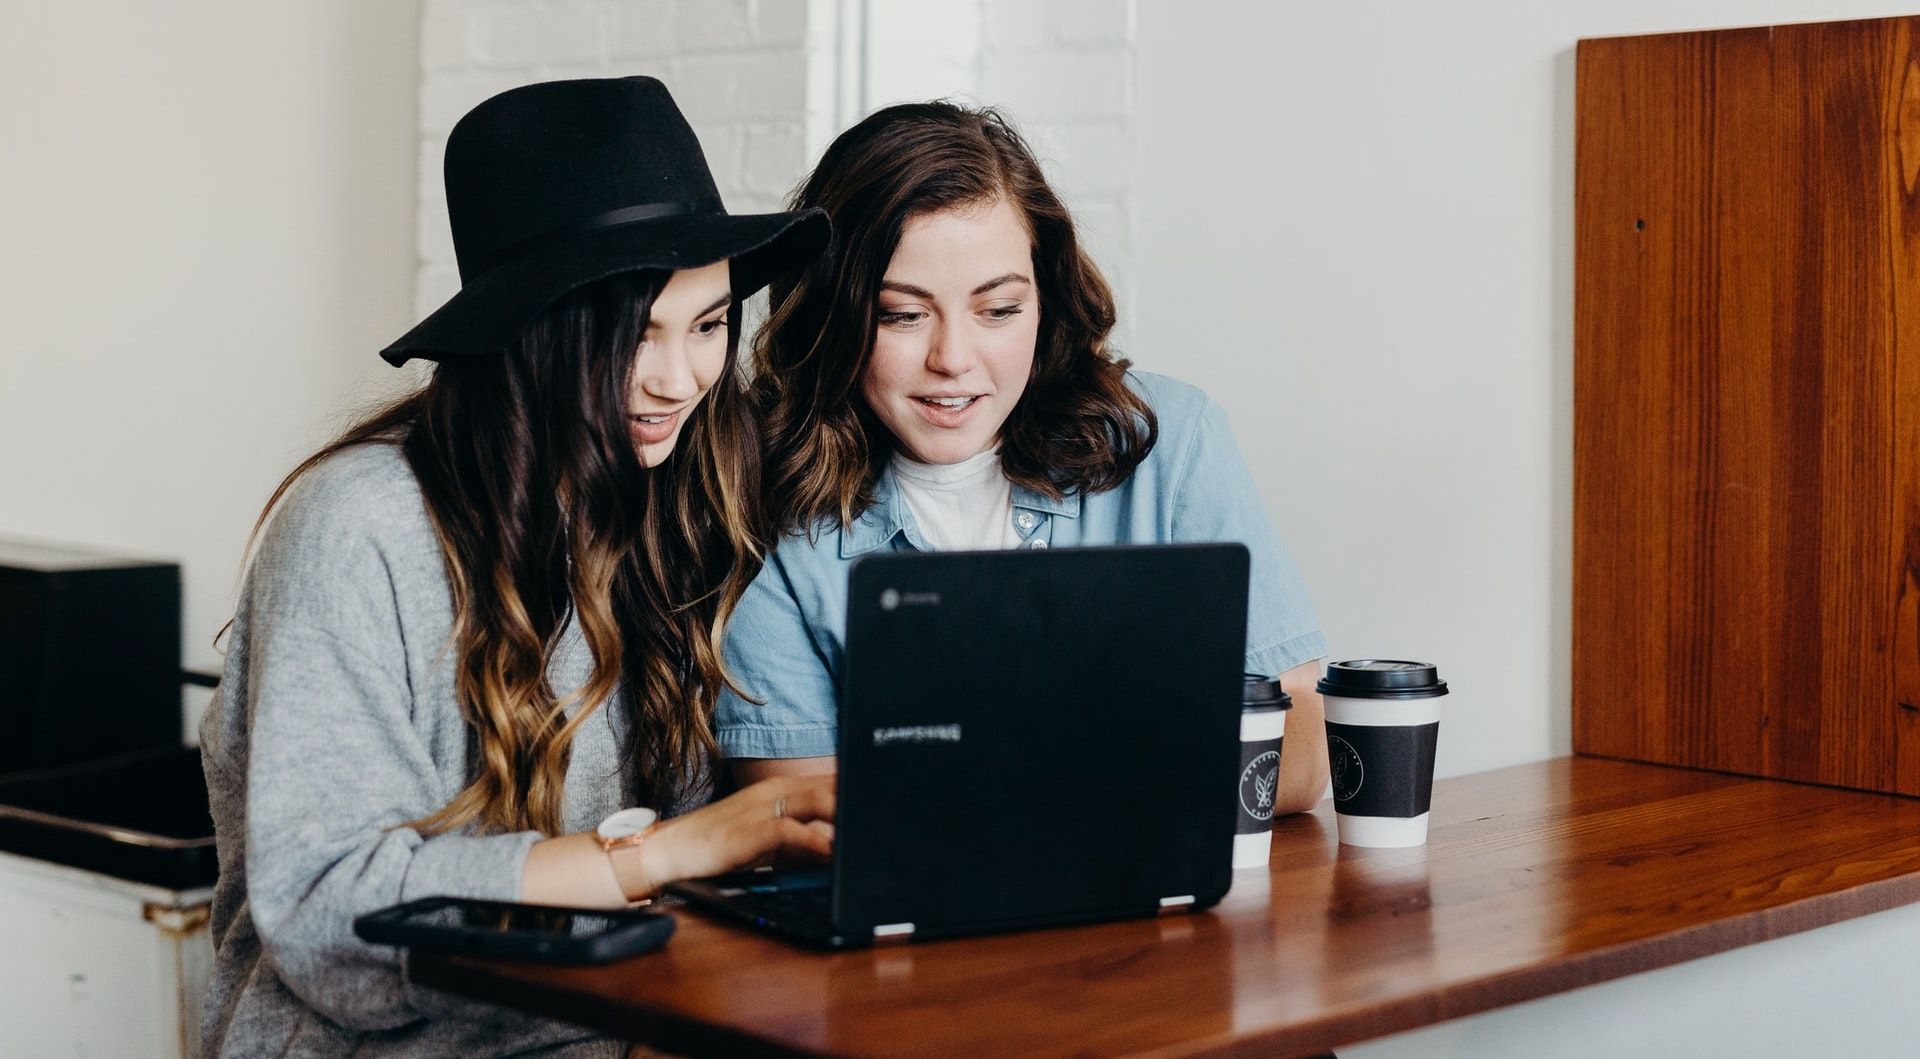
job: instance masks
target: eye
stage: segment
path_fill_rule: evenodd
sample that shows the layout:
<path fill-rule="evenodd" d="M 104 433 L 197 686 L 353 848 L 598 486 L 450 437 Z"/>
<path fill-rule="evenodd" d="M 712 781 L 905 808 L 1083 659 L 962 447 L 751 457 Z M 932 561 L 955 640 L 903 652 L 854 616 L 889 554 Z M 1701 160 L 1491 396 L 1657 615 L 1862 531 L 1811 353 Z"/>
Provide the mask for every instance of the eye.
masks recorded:
<path fill-rule="evenodd" d="M 722 316 L 697 324 L 694 329 L 695 333 L 701 336 L 710 336 L 725 330 L 728 326 L 726 318 Z"/>
<path fill-rule="evenodd" d="M 1022 313 L 1023 309 L 1018 305 L 1013 305 L 990 308 L 983 311 L 983 315 L 996 322 L 1006 321 Z"/>
<path fill-rule="evenodd" d="M 921 311 L 913 310 L 881 310 L 878 315 L 878 321 L 880 325 L 894 327 L 911 327 L 919 323 L 926 318 L 927 314 Z"/>

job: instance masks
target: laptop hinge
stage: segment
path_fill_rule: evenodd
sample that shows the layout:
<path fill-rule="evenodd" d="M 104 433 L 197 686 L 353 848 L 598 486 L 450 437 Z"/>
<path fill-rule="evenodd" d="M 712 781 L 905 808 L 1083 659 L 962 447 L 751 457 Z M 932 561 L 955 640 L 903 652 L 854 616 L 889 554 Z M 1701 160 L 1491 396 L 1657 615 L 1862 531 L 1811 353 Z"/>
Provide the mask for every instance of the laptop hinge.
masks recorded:
<path fill-rule="evenodd" d="M 1194 895 L 1182 895 L 1163 898 L 1159 901 L 1159 913 L 1163 915 L 1181 912 L 1190 910 L 1194 903 Z"/>
<path fill-rule="evenodd" d="M 875 943 L 909 941 L 916 927 L 912 922 L 878 925 L 873 928 L 873 934 Z"/>

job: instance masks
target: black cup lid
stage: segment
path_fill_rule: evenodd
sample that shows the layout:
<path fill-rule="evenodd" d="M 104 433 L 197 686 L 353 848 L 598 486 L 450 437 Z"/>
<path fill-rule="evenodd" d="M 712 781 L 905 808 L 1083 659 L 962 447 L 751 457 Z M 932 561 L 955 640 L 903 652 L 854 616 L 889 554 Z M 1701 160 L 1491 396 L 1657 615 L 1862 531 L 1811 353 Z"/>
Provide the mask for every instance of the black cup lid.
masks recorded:
<path fill-rule="evenodd" d="M 1244 674 L 1243 708 L 1259 710 L 1289 710 L 1292 704 L 1290 696 L 1283 690 L 1277 679 L 1257 674 Z"/>
<path fill-rule="evenodd" d="M 1361 659 L 1330 663 L 1325 674 L 1318 682 L 1317 689 L 1321 694 L 1352 698 L 1388 698 L 1395 699 L 1437 697 L 1448 693 L 1447 683 L 1439 678 L 1436 665 L 1421 662 L 1380 659 Z"/>

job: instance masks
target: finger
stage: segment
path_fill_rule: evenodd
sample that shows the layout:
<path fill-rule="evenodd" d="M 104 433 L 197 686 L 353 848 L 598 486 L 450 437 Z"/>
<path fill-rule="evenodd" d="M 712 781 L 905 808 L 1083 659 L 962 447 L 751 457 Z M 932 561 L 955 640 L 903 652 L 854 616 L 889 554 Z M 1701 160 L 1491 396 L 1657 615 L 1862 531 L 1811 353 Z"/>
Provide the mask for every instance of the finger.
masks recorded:
<path fill-rule="evenodd" d="M 811 785 L 785 794 L 785 815 L 803 822 L 834 819 L 837 805 L 836 793 L 831 786 Z"/>
<path fill-rule="evenodd" d="M 832 855 L 832 837 L 830 831 L 825 833 L 810 824 L 790 819 L 779 820 L 779 843 L 784 850 L 801 852 L 824 858 Z"/>

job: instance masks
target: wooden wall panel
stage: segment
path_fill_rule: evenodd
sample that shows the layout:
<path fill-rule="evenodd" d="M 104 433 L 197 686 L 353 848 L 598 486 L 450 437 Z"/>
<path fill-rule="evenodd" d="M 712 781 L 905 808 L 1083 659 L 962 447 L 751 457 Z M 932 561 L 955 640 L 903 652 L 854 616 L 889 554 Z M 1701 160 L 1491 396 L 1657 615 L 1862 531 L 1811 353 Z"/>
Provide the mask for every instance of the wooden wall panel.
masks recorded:
<path fill-rule="evenodd" d="M 1920 73 L 1914 19 L 1895 19 L 1582 41 L 1578 51 L 1575 352 L 1574 745 L 1579 752 L 1920 795 L 1920 226 L 1913 187 L 1920 172 Z"/>
<path fill-rule="evenodd" d="M 1901 222 L 1891 228 L 1893 312 L 1890 341 L 1895 345 L 1895 453 L 1920 453 L 1920 258 L 1907 250 L 1920 242 L 1920 83 L 1920 35 L 1911 21 L 1896 25 L 1890 50 L 1894 72 L 1888 87 L 1899 86 L 1889 108 L 1894 148 L 1887 161 L 1893 170 L 1885 180 L 1885 210 Z M 1899 585 L 1895 601 L 1891 642 L 1896 710 L 1893 732 L 1895 774 L 1910 792 L 1912 777 L 1920 776 L 1920 460 L 1896 458 L 1893 509 Z"/>

